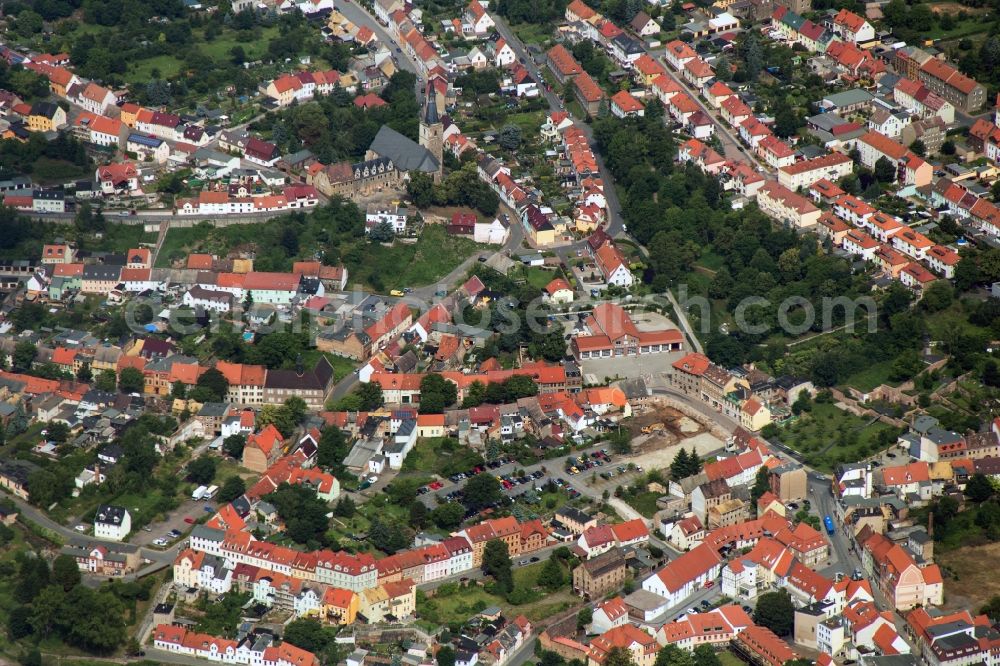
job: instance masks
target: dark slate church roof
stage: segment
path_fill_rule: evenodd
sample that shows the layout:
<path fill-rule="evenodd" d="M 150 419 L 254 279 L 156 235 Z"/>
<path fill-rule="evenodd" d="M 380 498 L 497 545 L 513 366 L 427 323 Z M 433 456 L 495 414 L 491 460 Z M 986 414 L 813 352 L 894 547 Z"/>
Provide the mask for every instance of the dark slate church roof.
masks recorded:
<path fill-rule="evenodd" d="M 386 125 L 382 125 L 368 150 L 381 157 L 389 157 L 398 169 L 404 171 L 421 171 L 429 173 L 434 173 L 438 171 L 439 165 L 435 156 L 424 147 Z"/>

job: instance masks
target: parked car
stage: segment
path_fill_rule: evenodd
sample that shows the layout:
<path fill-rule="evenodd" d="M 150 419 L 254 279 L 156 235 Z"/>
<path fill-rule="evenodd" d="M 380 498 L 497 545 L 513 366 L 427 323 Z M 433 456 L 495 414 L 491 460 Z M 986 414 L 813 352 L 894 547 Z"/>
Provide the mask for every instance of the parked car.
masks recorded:
<path fill-rule="evenodd" d="M 80 525 L 76 525 L 74 529 L 80 533 L 84 533 L 88 530 L 88 526 L 84 524 L 78 524 Z"/>
<path fill-rule="evenodd" d="M 188 524 L 192 524 L 196 521 L 191 516 L 187 516 L 184 518 L 184 522 Z"/>

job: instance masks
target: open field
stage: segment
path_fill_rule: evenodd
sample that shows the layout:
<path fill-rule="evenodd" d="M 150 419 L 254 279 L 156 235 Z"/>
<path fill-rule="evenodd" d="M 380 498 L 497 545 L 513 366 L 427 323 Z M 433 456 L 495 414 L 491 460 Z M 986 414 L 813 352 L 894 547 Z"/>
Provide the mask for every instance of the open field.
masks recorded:
<path fill-rule="evenodd" d="M 945 552 L 936 553 L 936 561 L 949 572 L 960 572 L 957 576 L 947 578 L 945 585 L 945 606 L 951 610 L 968 609 L 974 613 L 993 596 L 1000 594 L 1000 580 L 992 567 L 982 565 L 986 562 L 995 562 L 1000 560 L 1000 542 L 977 546 L 968 546 Z"/>

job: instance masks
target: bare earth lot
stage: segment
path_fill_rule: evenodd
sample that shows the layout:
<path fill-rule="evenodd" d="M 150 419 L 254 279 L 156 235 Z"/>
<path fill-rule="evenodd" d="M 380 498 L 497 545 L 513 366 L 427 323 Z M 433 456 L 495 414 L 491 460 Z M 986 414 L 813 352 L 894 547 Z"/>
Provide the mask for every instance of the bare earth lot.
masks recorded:
<path fill-rule="evenodd" d="M 945 578 L 945 608 L 954 610 L 965 609 L 975 612 L 993 596 L 1000 594 L 1000 581 L 994 563 L 1000 562 L 1000 543 L 991 543 L 986 545 L 962 548 L 935 556 L 938 563 L 951 572 L 960 572 L 958 578 L 950 577 Z"/>

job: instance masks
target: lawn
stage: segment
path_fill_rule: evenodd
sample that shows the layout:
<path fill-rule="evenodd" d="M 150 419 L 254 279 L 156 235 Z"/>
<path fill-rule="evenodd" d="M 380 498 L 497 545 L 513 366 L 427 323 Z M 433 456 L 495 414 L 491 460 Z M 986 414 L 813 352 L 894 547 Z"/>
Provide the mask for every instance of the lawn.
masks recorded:
<path fill-rule="evenodd" d="M 161 55 L 131 63 L 125 75 L 126 80 L 134 84 L 144 84 L 153 78 L 153 70 L 158 70 L 160 77 L 166 79 L 177 76 L 181 72 L 182 63 L 177 57 L 170 55 Z"/>
<path fill-rule="evenodd" d="M 652 518 L 659 509 L 656 503 L 661 494 L 653 492 L 645 492 L 623 498 L 627 504 L 647 518 Z"/>
<path fill-rule="evenodd" d="M 868 392 L 883 384 L 896 385 L 889 381 L 889 376 L 892 370 L 893 363 L 892 359 L 871 364 L 848 377 L 843 383 L 847 386 L 853 387 L 863 392 Z"/>
<path fill-rule="evenodd" d="M 550 40 L 553 32 L 551 24 L 547 23 L 536 24 L 534 23 L 513 24 L 512 29 L 517 36 L 526 44 L 542 44 Z"/>
<path fill-rule="evenodd" d="M 454 584 L 441 585 L 435 596 L 425 598 L 418 594 L 418 615 L 435 624 L 459 623 L 464 622 L 488 606 L 499 606 L 507 617 L 523 614 L 533 622 L 547 619 L 583 602 L 571 594 L 568 583 L 569 575 L 567 571 L 567 584 L 557 592 L 547 592 L 535 588 L 537 578 L 545 562 L 519 567 L 515 560 L 513 572 L 516 589 L 530 590 L 524 603 L 512 604 L 502 597 L 490 593 L 478 586 L 460 587 Z"/>
<path fill-rule="evenodd" d="M 506 119 L 506 124 L 513 124 L 520 127 L 525 136 L 531 136 L 538 132 L 539 128 L 545 119 L 545 113 L 542 111 L 529 111 L 509 115 Z"/>
<path fill-rule="evenodd" d="M 983 17 L 973 16 L 961 21 L 956 19 L 952 28 L 948 30 L 944 30 L 937 24 L 930 30 L 923 33 L 922 37 L 925 39 L 940 40 L 945 39 L 956 39 L 980 33 L 988 32 L 989 26 L 989 22 L 983 20 Z"/>
<path fill-rule="evenodd" d="M 269 42 L 279 34 L 279 28 L 275 26 L 261 28 L 261 38 L 248 41 L 240 38 L 235 31 L 227 31 L 222 35 L 209 42 L 199 41 L 199 46 L 202 52 L 215 60 L 229 60 L 231 50 L 238 45 L 242 47 L 248 59 L 252 60 L 260 58 L 267 53 Z"/>
<path fill-rule="evenodd" d="M 483 462 L 482 456 L 469 448 L 459 445 L 455 440 L 448 438 L 424 438 L 419 440 L 416 446 L 407 456 L 403 464 L 403 472 L 418 472 L 426 474 L 436 474 L 443 477 L 447 477 L 459 472 L 464 472 Z"/>
<path fill-rule="evenodd" d="M 830 471 L 837 463 L 856 461 L 867 457 L 895 442 L 895 429 L 888 425 L 855 416 L 829 403 L 813 403 L 811 412 L 804 413 L 778 430 L 780 442 L 803 454 L 806 463 L 823 471 Z"/>
<path fill-rule="evenodd" d="M 724 650 L 717 653 L 718 658 L 721 663 L 721 666 L 745 666 L 746 663 L 729 650 Z"/>
<path fill-rule="evenodd" d="M 415 244 L 396 243 L 391 247 L 373 245 L 367 248 L 364 260 L 347 266 L 353 281 L 362 280 L 369 283 L 368 277 L 377 276 L 386 289 L 429 285 L 444 277 L 484 246 L 479 245 L 468 239 L 447 234 L 442 225 L 428 225 Z"/>
<path fill-rule="evenodd" d="M 521 271 L 528 284 L 542 290 L 553 280 L 562 275 L 556 270 L 551 270 L 539 267 L 527 267 Z"/>
<path fill-rule="evenodd" d="M 203 249 L 205 244 L 214 228 L 202 225 L 189 228 L 181 228 L 171 227 L 167 233 L 157 258 L 156 267 L 163 268 L 169 268 L 173 261 L 191 252 Z"/>
<path fill-rule="evenodd" d="M 961 302 L 956 301 L 946 309 L 935 313 L 933 317 L 928 317 L 926 321 L 932 340 L 939 341 L 949 339 L 954 333 L 959 331 L 968 334 L 986 335 L 987 339 L 993 338 L 991 332 L 987 329 L 976 326 L 968 321 L 968 313 Z"/>
<path fill-rule="evenodd" d="M 305 367 L 313 367 L 318 360 L 320 356 L 325 356 L 332 367 L 334 372 L 334 381 L 338 382 L 353 372 L 358 367 L 358 363 L 345 357 L 329 353 L 321 352 L 317 350 L 308 350 L 302 354 L 302 362 Z"/>

